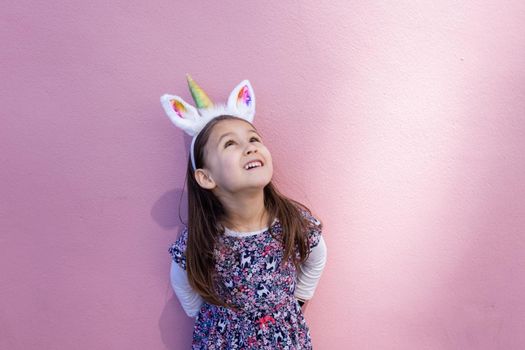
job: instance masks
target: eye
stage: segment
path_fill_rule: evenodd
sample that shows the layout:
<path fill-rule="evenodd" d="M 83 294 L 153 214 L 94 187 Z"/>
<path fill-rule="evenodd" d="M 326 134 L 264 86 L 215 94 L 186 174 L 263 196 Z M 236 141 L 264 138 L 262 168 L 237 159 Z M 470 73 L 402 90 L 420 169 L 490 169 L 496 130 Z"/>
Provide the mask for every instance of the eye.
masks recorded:
<path fill-rule="evenodd" d="M 228 140 L 224 145 L 224 148 L 227 148 L 230 144 L 236 142 L 232 140 Z M 250 138 L 250 141 L 254 140 L 258 142 L 261 142 L 259 138 L 254 136 Z"/>

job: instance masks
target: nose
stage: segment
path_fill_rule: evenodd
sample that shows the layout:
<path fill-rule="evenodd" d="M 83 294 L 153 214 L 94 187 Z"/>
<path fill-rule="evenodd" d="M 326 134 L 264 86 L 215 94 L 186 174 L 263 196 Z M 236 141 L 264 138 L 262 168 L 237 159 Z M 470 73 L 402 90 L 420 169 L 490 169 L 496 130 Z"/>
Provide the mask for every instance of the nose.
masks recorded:
<path fill-rule="evenodd" d="M 257 152 L 257 148 L 256 147 L 253 143 L 249 143 L 245 150 L 245 153 L 248 155 L 252 153 L 253 153 Z"/>

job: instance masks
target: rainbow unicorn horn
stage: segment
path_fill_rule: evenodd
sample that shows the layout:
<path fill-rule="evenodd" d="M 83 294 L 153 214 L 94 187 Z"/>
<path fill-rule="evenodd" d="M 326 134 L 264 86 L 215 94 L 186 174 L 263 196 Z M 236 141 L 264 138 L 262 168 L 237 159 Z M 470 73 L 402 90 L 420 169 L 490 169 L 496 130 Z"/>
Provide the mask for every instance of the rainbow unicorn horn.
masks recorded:
<path fill-rule="evenodd" d="M 195 102 L 197 108 L 202 109 L 208 108 L 213 106 L 213 102 L 211 100 L 198 84 L 193 80 L 189 74 L 186 74 L 189 88 L 192 96 Z"/>

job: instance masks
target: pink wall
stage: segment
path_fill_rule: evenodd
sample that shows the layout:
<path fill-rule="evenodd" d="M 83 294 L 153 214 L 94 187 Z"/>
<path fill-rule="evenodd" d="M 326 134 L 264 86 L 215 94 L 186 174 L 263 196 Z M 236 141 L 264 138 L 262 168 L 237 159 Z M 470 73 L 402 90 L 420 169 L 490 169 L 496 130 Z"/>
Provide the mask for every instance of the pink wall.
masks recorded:
<path fill-rule="evenodd" d="M 158 96 L 169 91 L 189 99 L 184 76 L 187 71 L 217 100 L 225 99 L 233 86 L 246 77 L 252 81 L 258 101 L 256 124 L 263 133 L 273 154 L 276 184 L 286 193 L 310 206 L 324 222 L 329 255 L 326 271 L 306 313 L 316 349 L 525 349 L 525 237 L 525 64 L 525 2 L 443 1 L 381 3 L 336 1 L 188 2 L 188 6 L 168 1 L 37 2 L 20 0 L 4 2 L 1 13 L 0 87 L 2 106 L 0 188 L 0 349 L 183 349 L 189 346 L 193 321 L 185 316 L 169 284 L 169 246 L 181 229 L 176 209 L 183 184 L 189 139 L 173 126 L 161 110 Z"/>

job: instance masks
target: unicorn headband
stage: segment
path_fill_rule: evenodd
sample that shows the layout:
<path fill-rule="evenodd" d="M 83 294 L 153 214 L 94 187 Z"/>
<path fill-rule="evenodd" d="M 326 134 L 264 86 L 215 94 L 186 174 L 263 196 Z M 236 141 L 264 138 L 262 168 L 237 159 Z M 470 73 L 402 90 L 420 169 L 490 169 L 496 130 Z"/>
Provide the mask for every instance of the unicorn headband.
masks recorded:
<path fill-rule="evenodd" d="M 179 96 L 167 94 L 162 95 L 160 99 L 161 104 L 171 121 L 179 128 L 186 132 L 188 135 L 193 136 L 190 149 L 191 160 L 194 172 L 196 169 L 194 154 L 194 143 L 199 133 L 209 121 L 221 115 L 230 115 L 238 117 L 252 123 L 255 115 L 255 98 L 252 86 L 248 80 L 244 80 L 235 87 L 231 92 L 228 99 L 227 104 L 213 104 L 211 100 L 201 88 L 195 83 L 188 73 L 187 78 L 189 88 L 197 108 L 187 103 Z"/>

